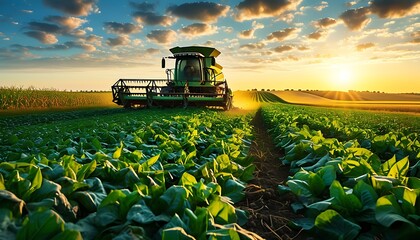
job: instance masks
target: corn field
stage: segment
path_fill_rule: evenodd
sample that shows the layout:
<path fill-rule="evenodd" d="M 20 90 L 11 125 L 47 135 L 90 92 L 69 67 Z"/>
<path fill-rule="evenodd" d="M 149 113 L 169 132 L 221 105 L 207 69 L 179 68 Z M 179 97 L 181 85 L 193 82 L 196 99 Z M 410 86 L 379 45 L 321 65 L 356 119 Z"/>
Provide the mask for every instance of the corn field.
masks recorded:
<path fill-rule="evenodd" d="M 0 110 L 13 110 L 34 109 L 57 108 L 92 106 L 107 106 L 112 104 L 112 94 L 109 92 L 69 92 L 45 89 L 36 89 L 32 87 L 28 88 L 16 87 L 0 87 Z"/>

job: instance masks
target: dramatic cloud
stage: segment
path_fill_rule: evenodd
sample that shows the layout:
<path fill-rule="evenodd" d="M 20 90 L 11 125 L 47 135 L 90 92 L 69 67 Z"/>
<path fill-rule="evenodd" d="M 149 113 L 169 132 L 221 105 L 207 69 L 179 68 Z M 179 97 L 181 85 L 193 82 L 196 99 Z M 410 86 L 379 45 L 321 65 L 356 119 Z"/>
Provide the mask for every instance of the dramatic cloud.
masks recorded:
<path fill-rule="evenodd" d="M 306 46 L 302 45 L 298 46 L 297 45 L 297 49 L 301 51 L 311 50 L 310 49 L 310 48 Z"/>
<path fill-rule="evenodd" d="M 176 20 L 172 17 L 168 16 L 161 16 L 156 14 L 152 12 L 142 12 L 138 11 L 132 14 L 135 20 L 139 23 L 142 23 L 148 25 L 152 25 L 171 26 L 175 21 Z"/>
<path fill-rule="evenodd" d="M 24 52 L 28 50 L 39 51 L 50 51 L 61 50 L 65 50 L 73 48 L 77 48 L 82 49 L 88 52 L 92 52 L 96 50 L 95 46 L 92 45 L 74 41 L 69 41 L 62 44 L 57 44 L 46 47 L 44 46 L 41 47 L 37 46 L 25 46 L 18 44 L 13 44 L 11 47 L 15 49 L 20 52 Z"/>
<path fill-rule="evenodd" d="M 357 52 L 358 51 L 362 51 L 366 49 L 371 48 L 375 46 L 375 44 L 371 42 L 367 42 L 369 43 L 364 43 L 356 45 Z"/>
<path fill-rule="evenodd" d="M 154 4 L 153 4 L 146 2 L 140 3 L 130 2 L 130 6 L 131 6 L 139 10 L 147 12 L 153 12 L 155 8 Z"/>
<path fill-rule="evenodd" d="M 128 36 L 127 35 L 123 35 L 115 38 L 108 38 L 106 42 L 108 46 L 114 47 L 118 46 L 122 46 L 127 45 L 131 42 Z"/>
<path fill-rule="evenodd" d="M 219 4 L 210 2 L 195 2 L 191 3 L 186 3 L 179 5 L 175 5 L 168 8 L 167 12 L 177 17 L 180 17 L 192 20 L 198 20 L 204 22 L 216 22 L 219 17 L 225 16 L 230 8 L 229 6 Z"/>
<path fill-rule="evenodd" d="M 58 26 L 54 24 L 45 23 L 32 21 L 33 22 L 29 22 L 27 27 L 32 30 L 39 31 L 47 32 L 48 33 L 59 33 L 61 30 L 62 29 Z"/>
<path fill-rule="evenodd" d="M 217 27 L 215 27 L 209 24 L 203 23 L 196 23 L 189 25 L 180 29 L 180 31 L 181 33 L 190 37 L 202 36 L 207 35 L 211 35 L 217 32 Z"/>
<path fill-rule="evenodd" d="M 347 7 L 351 7 L 357 4 L 357 2 L 355 1 L 350 1 L 352 2 L 347 2 L 346 5 Z"/>
<path fill-rule="evenodd" d="M 148 54 L 153 54 L 160 53 L 160 50 L 155 48 L 149 48 L 144 51 Z"/>
<path fill-rule="evenodd" d="M 372 0 L 370 7 L 371 12 L 377 15 L 382 18 L 397 18 L 420 13 L 420 0 Z"/>
<path fill-rule="evenodd" d="M 80 42 L 70 41 L 63 44 L 69 48 L 79 48 L 85 50 L 87 52 L 94 52 L 96 49 L 97 48 L 93 45 Z"/>
<path fill-rule="evenodd" d="M 318 20 L 313 23 L 315 27 L 320 28 L 327 28 L 332 26 L 338 23 L 337 22 L 335 19 L 331 18 L 326 17 L 328 18 L 323 18 Z"/>
<path fill-rule="evenodd" d="M 120 34 L 130 34 L 140 32 L 142 28 L 139 26 L 129 23 L 125 23 L 109 22 L 105 22 L 104 25 L 105 30 L 109 33 Z"/>
<path fill-rule="evenodd" d="M 86 20 L 74 17 L 53 16 L 49 16 L 44 19 L 47 21 L 56 23 L 67 29 L 73 30 L 81 26 L 82 24 L 87 22 Z"/>
<path fill-rule="evenodd" d="M 254 38 L 254 35 L 255 29 L 247 29 L 249 30 L 244 30 L 240 32 L 239 31 L 238 37 L 244 39 L 250 39 Z"/>
<path fill-rule="evenodd" d="M 420 38 L 420 31 L 418 31 L 411 33 L 411 36 L 415 38 Z"/>
<path fill-rule="evenodd" d="M 91 43 L 97 46 L 101 46 L 102 42 L 102 38 L 101 36 L 93 35 L 94 34 L 87 36 L 83 38 L 83 40 L 89 43 Z"/>
<path fill-rule="evenodd" d="M 247 49 L 251 50 L 260 49 L 264 48 L 266 45 L 264 43 L 260 42 L 256 43 L 245 44 L 240 46 L 241 49 Z"/>
<path fill-rule="evenodd" d="M 171 26 L 176 20 L 176 19 L 170 16 L 163 15 L 158 15 L 155 11 L 155 7 L 153 4 L 145 3 L 136 3 L 130 2 L 131 6 L 137 10 L 132 14 L 132 15 L 137 22 L 140 23 L 148 25 L 152 25 Z"/>
<path fill-rule="evenodd" d="M 289 51 L 293 49 L 293 46 L 287 45 L 283 45 L 279 46 L 273 49 L 275 52 L 281 53 L 287 51 Z"/>
<path fill-rule="evenodd" d="M 371 20 L 367 15 L 371 12 L 368 8 L 359 8 L 357 9 L 352 9 L 348 10 L 341 14 L 339 18 L 342 19 L 344 23 L 349 29 L 354 30 L 360 30 L 364 28 Z"/>
<path fill-rule="evenodd" d="M 328 33 L 327 31 L 319 30 L 320 31 L 316 31 L 312 33 L 311 33 L 306 37 L 310 38 L 308 39 L 319 40 L 326 37 Z"/>
<path fill-rule="evenodd" d="M 410 42 L 415 43 L 420 43 L 420 31 L 416 31 L 415 33 L 414 31 L 411 35 L 411 37 L 415 38 Z"/>
<path fill-rule="evenodd" d="M 256 22 L 257 21 L 253 21 L 252 26 L 252 28 L 247 30 L 242 30 L 244 31 L 239 32 L 238 37 L 240 38 L 247 39 L 251 39 L 255 37 L 254 34 L 257 29 L 261 29 L 264 28 L 264 25 Z"/>
<path fill-rule="evenodd" d="M 236 7 L 238 11 L 235 17 L 236 20 L 241 21 L 254 19 L 271 17 L 275 16 L 279 16 L 284 13 L 288 11 L 296 10 L 297 6 L 303 1 L 301 0 L 245 0 L 240 2 Z"/>
<path fill-rule="evenodd" d="M 280 41 L 290 38 L 294 33 L 298 31 L 298 29 L 296 28 L 287 28 L 282 30 L 274 32 L 273 32 L 267 36 L 267 39 L 271 41 L 271 40 L 275 40 Z"/>
<path fill-rule="evenodd" d="M 314 7 L 314 9 L 318 11 L 322 11 L 323 9 L 328 7 L 328 2 L 324 1 L 322 1 L 320 5 Z"/>
<path fill-rule="evenodd" d="M 158 44 L 169 44 L 176 40 L 176 32 L 172 30 L 153 30 L 146 36 L 149 40 Z"/>
<path fill-rule="evenodd" d="M 43 0 L 44 3 L 49 6 L 56 9 L 68 14 L 80 16 L 87 16 L 90 12 L 95 10 L 96 8 L 96 0 Z"/>
<path fill-rule="evenodd" d="M 36 39 L 42 43 L 45 44 L 53 44 L 58 42 L 58 41 L 55 35 L 41 31 L 30 31 L 23 33 L 28 36 Z"/>

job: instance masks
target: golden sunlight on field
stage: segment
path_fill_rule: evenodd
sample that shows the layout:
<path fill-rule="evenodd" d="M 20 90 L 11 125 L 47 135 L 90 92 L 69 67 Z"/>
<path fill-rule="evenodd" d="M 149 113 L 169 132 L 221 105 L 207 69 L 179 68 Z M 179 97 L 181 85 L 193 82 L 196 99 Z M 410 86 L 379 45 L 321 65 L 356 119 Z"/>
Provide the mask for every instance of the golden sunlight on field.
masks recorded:
<path fill-rule="evenodd" d="M 420 113 L 420 95 L 416 94 L 395 94 L 364 92 L 349 92 L 327 91 L 274 91 L 276 92 L 271 92 L 289 103 L 297 104 L 321 106 L 364 109 L 392 111 L 409 112 L 413 112 Z"/>
<path fill-rule="evenodd" d="M 235 108 L 239 108 L 249 110 L 258 109 L 256 108 L 260 107 L 261 103 L 253 100 L 252 96 L 252 92 L 248 91 L 236 91 L 235 93 L 234 91 L 233 105 Z"/>
<path fill-rule="evenodd" d="M 328 91 L 236 91 L 234 94 L 234 107 L 238 109 L 249 110 L 256 109 L 262 105 L 260 104 L 277 102 L 304 105 L 308 105 L 328 107 L 348 108 L 372 110 L 378 110 L 400 112 L 420 113 L 420 94 L 393 94 L 373 92 L 350 92 Z"/>

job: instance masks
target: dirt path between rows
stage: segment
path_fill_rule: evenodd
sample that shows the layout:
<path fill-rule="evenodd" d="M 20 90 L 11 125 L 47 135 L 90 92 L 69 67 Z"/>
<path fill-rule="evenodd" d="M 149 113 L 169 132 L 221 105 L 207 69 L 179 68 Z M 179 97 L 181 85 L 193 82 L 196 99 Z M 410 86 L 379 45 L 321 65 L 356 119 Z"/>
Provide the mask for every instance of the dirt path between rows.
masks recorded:
<path fill-rule="evenodd" d="M 293 219 L 300 217 L 292 212 L 290 205 L 295 197 L 291 195 L 280 197 L 276 187 L 286 181 L 289 174 L 289 167 L 282 165 L 279 159 L 283 154 L 275 147 L 270 136 L 267 132 L 262 119 L 261 110 L 258 110 L 252 122 L 254 127 L 254 140 L 251 145 L 250 154 L 254 159 L 254 163 L 256 167 L 254 174 L 254 179 L 249 182 L 245 191 L 245 199 L 234 205 L 249 212 L 250 216 L 248 221 L 244 228 L 257 234 L 266 239 L 305 239 L 302 233 L 293 229 L 288 226 L 288 222 Z"/>

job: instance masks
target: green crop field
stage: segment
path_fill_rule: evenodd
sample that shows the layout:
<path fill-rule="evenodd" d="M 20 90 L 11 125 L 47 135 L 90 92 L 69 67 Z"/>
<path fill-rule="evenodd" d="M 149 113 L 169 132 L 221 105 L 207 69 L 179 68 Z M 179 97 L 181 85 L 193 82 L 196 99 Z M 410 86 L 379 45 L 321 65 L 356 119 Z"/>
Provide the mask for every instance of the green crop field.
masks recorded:
<path fill-rule="evenodd" d="M 419 117 L 407 117 L 401 115 L 385 116 L 355 112 L 320 109 L 282 105 L 271 105 L 262 107 L 262 114 L 278 147 L 284 150 L 283 164 L 290 166 L 291 176 L 285 185 L 279 185 L 279 191 L 283 194 L 290 192 L 296 195 L 299 201 L 293 204 L 293 210 L 303 214 L 307 217 L 294 223 L 302 228 L 333 239 L 348 239 L 363 238 L 370 239 L 377 237 L 392 239 L 411 239 L 420 233 L 418 218 L 420 213 L 417 198 L 420 192 L 420 164 Z"/>
<path fill-rule="evenodd" d="M 14 110 L 18 111 L 25 110 L 33 110 L 69 108 L 108 106 L 112 105 L 112 94 L 109 92 L 66 92 L 46 89 L 42 90 L 31 88 L 3 87 L 0 87 L 0 111 L 9 110 Z"/>
<path fill-rule="evenodd" d="M 240 94 L 250 103 L 257 103 L 258 111 L 236 111 L 226 112 L 202 108 L 158 108 L 129 110 L 120 108 L 82 109 L 75 111 L 39 113 L 26 116 L 2 115 L 0 121 L 0 239 L 261 239 L 256 232 L 247 231 L 249 213 L 236 205 L 242 201 L 249 201 L 247 190 L 248 183 L 259 177 L 254 174 L 259 159 L 251 156 L 252 146 L 258 148 L 262 141 L 272 140 L 275 146 L 272 150 L 281 154 L 281 159 L 270 159 L 288 166 L 289 174 L 284 182 L 278 181 L 274 197 L 294 196 L 289 211 L 297 216 L 284 227 L 295 229 L 297 240 L 301 232 L 316 239 L 412 239 L 420 235 L 420 117 L 416 115 L 399 114 L 303 106 L 285 104 L 281 98 L 269 92 L 248 91 Z M 263 140 L 254 136 L 256 114 L 261 114 L 266 130 Z M 282 228 L 262 227 L 274 238 L 292 239 L 293 237 L 280 234 Z M 277 200 L 265 204 L 283 204 Z M 281 177 L 272 175 L 273 180 Z"/>

